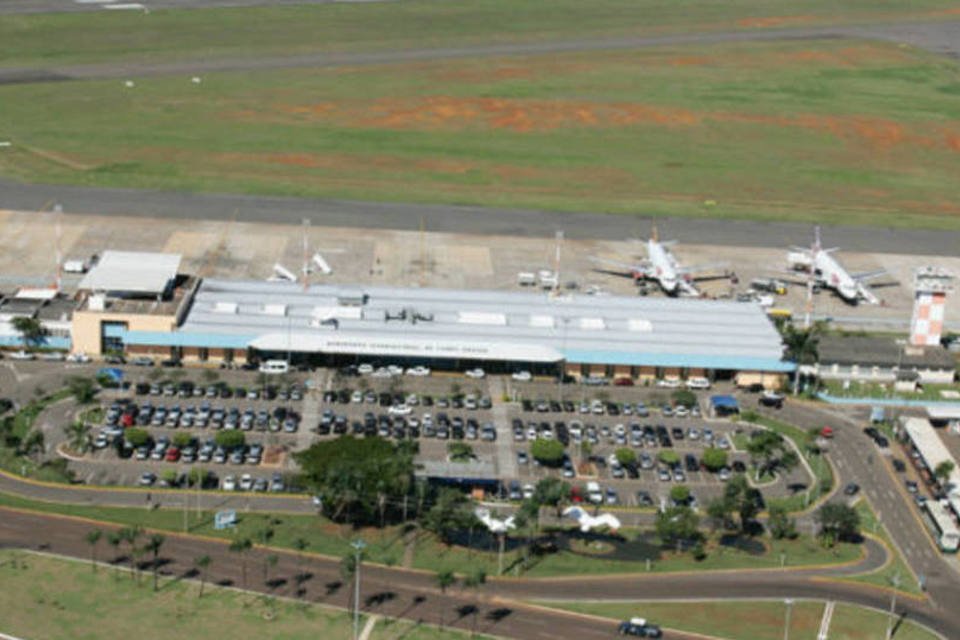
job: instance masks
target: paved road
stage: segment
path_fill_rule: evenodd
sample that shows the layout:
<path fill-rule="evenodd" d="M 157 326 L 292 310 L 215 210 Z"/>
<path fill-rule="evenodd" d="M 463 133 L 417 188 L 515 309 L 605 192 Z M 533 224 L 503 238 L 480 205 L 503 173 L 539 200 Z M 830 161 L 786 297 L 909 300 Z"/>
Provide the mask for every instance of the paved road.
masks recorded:
<path fill-rule="evenodd" d="M 579 617 L 535 609 L 522 604 L 521 600 L 542 599 L 635 599 L 795 597 L 837 599 L 882 608 L 886 606 L 885 594 L 869 587 L 821 580 L 809 572 L 705 572 L 694 575 L 664 575 L 588 578 L 580 577 L 568 580 L 491 579 L 476 595 L 455 587 L 440 595 L 434 588 L 432 574 L 379 567 L 364 567 L 361 599 L 365 611 L 469 628 L 475 623 L 469 608 L 478 605 L 477 631 L 518 638 L 610 638 L 612 626 Z M 82 537 L 93 525 L 67 518 L 19 512 L 0 507 L 0 546 L 37 549 L 84 558 L 91 552 Z M 279 553 L 281 560 L 272 574 L 282 580 L 274 591 L 284 595 L 293 595 L 293 576 L 299 573 L 310 576 L 303 584 L 305 599 L 347 607 L 350 589 L 343 586 L 337 561 L 308 555 L 300 565 L 294 553 Z M 179 576 L 190 570 L 191 559 L 208 553 L 213 559 L 210 575 L 214 582 L 243 586 L 242 563 L 236 555 L 228 552 L 225 543 L 171 535 L 162 549 L 163 572 Z M 932 626 L 948 637 L 960 637 L 960 620 L 957 612 L 932 610 L 925 602 L 905 598 L 897 610 L 915 620 Z M 253 550 L 247 562 L 247 588 L 266 592 L 270 590 L 261 578 L 265 551 Z M 686 639 L 688 635 L 670 632 L 668 638 Z M 110 560 L 108 550 L 102 549 L 99 555 Z"/>
<path fill-rule="evenodd" d="M 960 600 L 960 577 L 935 548 L 908 495 L 880 449 L 862 431 L 864 424 L 848 417 L 844 412 L 809 403 L 787 402 L 783 417 L 791 423 L 806 427 L 833 426 L 836 434 L 829 455 L 840 475 L 839 483 L 856 482 L 878 512 L 888 531 L 915 573 L 924 578 L 935 609 L 946 611 L 954 607 Z"/>
<path fill-rule="evenodd" d="M 636 216 L 593 213 L 564 213 L 551 211 L 348 201 L 226 194 L 205 194 L 167 191 L 28 184 L 0 178 L 0 209 L 36 211 L 52 200 L 63 204 L 65 213 L 150 218 L 252 222 L 300 225 L 306 217 L 315 226 L 347 227 L 417 231 L 422 221 L 430 232 L 464 233 L 551 238 L 561 228 L 568 238 L 610 240 L 645 236 L 654 220 L 663 237 L 674 237 L 685 243 L 780 248 L 793 244 L 808 245 L 812 235 L 811 225 L 786 222 L 760 222 L 690 218 L 652 218 L 639 212 Z M 928 255 L 956 255 L 960 240 L 960 232 L 872 227 L 842 227 L 827 224 L 823 233 L 827 242 L 850 251 Z"/>

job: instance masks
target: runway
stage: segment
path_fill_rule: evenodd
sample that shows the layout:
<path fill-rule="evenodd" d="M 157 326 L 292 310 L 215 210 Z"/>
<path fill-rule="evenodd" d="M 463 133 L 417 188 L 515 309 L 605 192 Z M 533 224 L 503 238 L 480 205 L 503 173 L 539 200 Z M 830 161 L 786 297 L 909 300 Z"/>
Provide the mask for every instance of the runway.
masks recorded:
<path fill-rule="evenodd" d="M 687 244 L 781 248 L 791 245 L 808 245 L 813 234 L 810 224 L 800 223 L 701 218 L 654 217 L 638 211 L 636 216 L 588 212 L 572 213 L 554 211 L 331 200 L 230 194 L 218 194 L 53 185 L 24 184 L 0 178 L 0 210 L 37 211 L 50 202 L 61 202 L 65 213 L 171 219 L 249 222 L 300 225 L 305 218 L 317 226 L 417 231 L 422 225 L 431 232 L 552 238 L 559 229 L 570 239 L 620 240 L 631 237 L 646 237 L 655 222 L 662 237 L 675 237 Z M 829 244 L 853 252 L 955 256 L 960 245 L 960 231 L 824 225 L 822 234 Z"/>

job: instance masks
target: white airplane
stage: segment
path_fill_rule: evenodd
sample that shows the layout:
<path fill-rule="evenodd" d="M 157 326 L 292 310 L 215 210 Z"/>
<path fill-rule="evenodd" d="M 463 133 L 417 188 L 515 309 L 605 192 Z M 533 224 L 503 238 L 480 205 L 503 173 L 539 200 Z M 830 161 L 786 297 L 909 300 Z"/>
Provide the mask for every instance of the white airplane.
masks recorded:
<path fill-rule="evenodd" d="M 681 266 L 669 249 L 676 241 L 659 241 L 656 228 L 654 226 L 651 237 L 646 242 L 647 260 L 638 264 L 632 264 L 596 257 L 589 258 L 594 262 L 626 269 L 634 281 L 649 280 L 655 281 L 668 296 L 683 295 L 697 298 L 700 294 L 694 284 L 697 279 L 709 279 L 694 277 L 695 273 L 706 271 L 724 266 L 719 263 L 697 265 L 685 267 Z"/>
<path fill-rule="evenodd" d="M 494 518 L 489 509 L 482 507 L 475 508 L 475 515 L 487 528 L 491 533 L 498 534 L 504 534 L 516 528 L 515 519 L 512 515 L 505 519 Z"/>
<path fill-rule="evenodd" d="M 620 520 L 610 513 L 592 516 L 582 508 L 577 506 L 571 506 L 563 511 L 563 516 L 571 518 L 577 521 L 582 532 L 587 533 L 594 529 L 606 527 L 615 533 L 621 526 Z"/>
<path fill-rule="evenodd" d="M 788 267 L 794 272 L 799 271 L 809 273 L 818 286 L 834 290 L 845 302 L 856 306 L 861 300 L 869 304 L 878 304 L 879 300 L 865 283 L 870 280 L 887 274 L 885 270 L 850 274 L 832 255 L 838 248 L 822 248 L 820 236 L 820 227 L 816 225 L 813 243 L 810 248 L 792 247 L 787 257 Z"/>

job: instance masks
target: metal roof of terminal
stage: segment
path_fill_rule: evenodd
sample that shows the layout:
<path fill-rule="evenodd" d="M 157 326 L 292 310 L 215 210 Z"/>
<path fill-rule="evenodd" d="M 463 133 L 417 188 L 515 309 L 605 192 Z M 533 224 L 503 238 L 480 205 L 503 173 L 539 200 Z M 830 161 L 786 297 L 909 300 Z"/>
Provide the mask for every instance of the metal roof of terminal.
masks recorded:
<path fill-rule="evenodd" d="M 181 260 L 181 254 L 145 252 L 133 252 L 106 250 L 100 257 L 98 262 L 85 276 L 79 285 L 80 289 L 93 291 L 147 294 L 160 294 L 166 290 L 170 281 L 176 278 Z"/>
<path fill-rule="evenodd" d="M 545 293 L 417 288 L 314 285 L 306 289 L 295 283 L 206 279 L 201 284 L 179 333 L 250 339 L 250 345 L 262 350 L 368 354 L 431 358 L 450 358 L 546 362 L 567 361 L 740 369 L 792 370 L 792 364 L 782 362 L 781 337 L 758 304 L 711 300 L 575 295 L 551 296 Z"/>

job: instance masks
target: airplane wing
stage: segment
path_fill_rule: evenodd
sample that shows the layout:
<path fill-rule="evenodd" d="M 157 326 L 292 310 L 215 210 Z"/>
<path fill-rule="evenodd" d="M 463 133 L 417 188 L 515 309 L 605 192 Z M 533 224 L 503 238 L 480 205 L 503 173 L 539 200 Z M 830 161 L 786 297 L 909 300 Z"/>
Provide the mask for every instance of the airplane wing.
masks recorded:
<path fill-rule="evenodd" d="M 701 295 L 698 289 L 691 283 L 684 280 L 679 280 L 678 285 L 681 289 L 684 295 L 691 297 L 698 297 Z"/>
<path fill-rule="evenodd" d="M 858 282 L 857 286 L 858 290 L 858 294 L 863 298 L 863 300 L 869 304 L 873 304 L 874 305 L 879 304 L 879 299 L 871 292 L 869 288 L 862 283 Z"/>
<path fill-rule="evenodd" d="M 888 274 L 886 271 L 881 269 L 875 271 L 850 274 L 853 279 L 859 282 L 865 282 Z"/>
<path fill-rule="evenodd" d="M 710 271 L 714 271 L 720 269 L 725 269 L 730 265 L 725 262 L 715 262 L 713 263 L 704 263 L 686 266 L 681 267 L 677 269 L 677 274 L 686 275 Z"/>
<path fill-rule="evenodd" d="M 649 271 L 649 262 L 643 262 L 632 264 L 598 257 L 594 256 L 590 256 L 589 260 L 595 263 L 613 266 L 628 270 L 632 272 L 634 271 L 647 274 Z"/>

